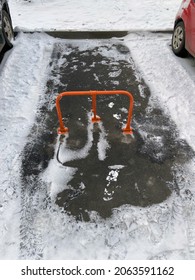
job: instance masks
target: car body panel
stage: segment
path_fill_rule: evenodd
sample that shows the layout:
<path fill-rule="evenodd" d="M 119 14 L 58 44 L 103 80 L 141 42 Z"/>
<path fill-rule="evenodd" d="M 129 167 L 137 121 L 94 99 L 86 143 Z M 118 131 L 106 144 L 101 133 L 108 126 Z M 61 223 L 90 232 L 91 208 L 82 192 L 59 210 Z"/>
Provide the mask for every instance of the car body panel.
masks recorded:
<path fill-rule="evenodd" d="M 188 47 L 191 53 L 192 52 L 195 56 L 195 1 L 191 1 L 190 5 L 189 6 L 189 28 L 190 26 L 189 33 L 189 45 Z"/>
<path fill-rule="evenodd" d="M 195 0 L 183 0 L 180 7 L 175 20 L 175 25 L 180 21 L 182 20 L 184 24 L 185 28 L 185 47 L 188 52 L 195 57 Z"/>

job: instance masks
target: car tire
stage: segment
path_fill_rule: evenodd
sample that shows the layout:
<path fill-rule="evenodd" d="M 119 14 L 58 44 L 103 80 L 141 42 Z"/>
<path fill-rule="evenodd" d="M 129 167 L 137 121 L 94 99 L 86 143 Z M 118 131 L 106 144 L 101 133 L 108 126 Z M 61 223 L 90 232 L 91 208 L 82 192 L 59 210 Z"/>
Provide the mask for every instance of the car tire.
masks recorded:
<path fill-rule="evenodd" d="M 187 50 L 185 48 L 185 27 L 183 22 L 181 21 L 178 23 L 177 23 L 174 29 L 172 37 L 172 49 L 175 55 L 180 56 L 178 57 L 183 57 L 187 56 Z"/>
<path fill-rule="evenodd" d="M 8 48 L 12 48 L 13 44 L 12 46 L 12 42 L 14 39 L 14 33 L 11 20 L 9 15 L 4 9 L 2 12 L 2 30 L 5 41 L 5 43 Z"/>

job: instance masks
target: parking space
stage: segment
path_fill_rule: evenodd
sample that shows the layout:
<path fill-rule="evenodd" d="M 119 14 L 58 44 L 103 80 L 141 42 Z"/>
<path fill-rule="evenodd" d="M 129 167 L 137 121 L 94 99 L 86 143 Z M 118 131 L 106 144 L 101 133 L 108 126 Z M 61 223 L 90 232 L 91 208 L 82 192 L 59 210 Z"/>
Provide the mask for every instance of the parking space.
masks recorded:
<path fill-rule="evenodd" d="M 127 213 L 128 219 L 135 219 L 138 223 L 139 217 L 131 214 L 133 209 L 146 213 L 150 207 L 156 207 L 160 219 L 169 214 L 170 209 L 165 210 L 168 201 L 179 194 L 179 187 L 180 174 L 183 167 L 193 156 L 193 152 L 184 140 L 179 140 L 177 129 L 172 121 L 162 110 L 157 103 L 151 103 L 150 91 L 136 68 L 129 49 L 125 46 L 122 39 L 64 40 L 55 43 L 50 63 L 50 67 L 45 94 L 45 101 L 39 109 L 35 123 L 30 132 L 27 143 L 22 154 L 21 176 L 22 184 L 22 203 L 23 207 L 21 224 L 22 234 L 21 249 L 22 255 L 34 258 L 48 257 L 47 247 L 53 231 L 58 231 L 57 235 L 69 220 L 72 225 L 70 229 L 74 232 L 82 228 L 82 233 L 72 252 L 68 249 L 67 258 L 75 258 L 82 242 L 84 231 L 89 239 L 87 227 L 110 227 L 117 228 L 119 220 L 116 220 L 116 213 Z M 97 111 L 103 120 L 99 123 L 92 124 L 91 119 L 91 97 L 66 96 L 61 102 L 64 123 L 69 127 L 69 133 L 65 136 L 57 136 L 58 122 L 55 105 L 55 101 L 57 94 L 64 91 L 83 90 L 95 90 L 105 90 L 121 89 L 131 91 L 135 100 L 132 125 L 134 132 L 133 136 L 123 134 L 121 129 L 125 124 L 127 118 L 128 100 L 125 96 L 101 96 L 97 98 Z M 104 256 L 116 257 L 114 247 L 107 245 L 106 256 L 100 249 L 100 254 L 95 256 L 91 251 L 90 256 L 95 257 Z M 55 216 L 56 221 L 52 226 L 45 231 L 43 224 L 53 221 Z M 127 241 L 119 240 L 119 247 L 127 246 Z M 47 241 L 46 247 L 38 246 L 45 237 Z M 71 231 L 67 230 L 63 238 L 70 238 Z M 124 254 L 123 249 L 119 249 L 118 258 Z M 81 257 L 85 256 L 87 246 L 82 252 Z M 103 232 L 102 243 L 108 233 Z M 54 241 L 51 251 L 56 246 Z M 28 231 L 33 232 L 30 238 Z M 175 210 L 180 206 L 175 204 Z M 129 228 L 123 232 L 129 233 Z M 167 225 L 165 221 L 161 223 Z"/>
<path fill-rule="evenodd" d="M 193 255 L 193 235 L 186 217 L 193 199 L 193 192 L 190 188 L 193 171 L 189 162 L 193 162 L 194 152 L 180 134 L 170 115 L 165 113 L 158 98 L 154 98 L 154 87 L 149 88 L 142 75 L 147 78 L 152 74 L 157 75 L 156 81 L 160 81 L 161 72 L 146 68 L 145 59 L 149 65 L 148 50 L 152 39 L 155 46 L 164 41 L 164 48 L 168 52 L 167 38 L 161 36 L 155 41 L 156 35 L 146 36 L 142 34 L 129 42 L 129 38 L 108 36 L 96 39 L 65 39 L 53 38 L 44 34 L 20 34 L 14 48 L 3 62 L 6 66 L 1 73 L 3 93 L 1 114 L 2 120 L 2 135 L 1 148 L 3 160 L 1 179 L 4 185 L 6 196 L 1 199 L 2 213 L 7 213 L 7 220 L 13 215 L 18 230 L 12 241 L 6 243 L 7 255 L 19 243 L 19 258 L 46 259 L 58 258 L 65 259 L 119 259 L 188 258 L 189 254 Z M 102 121 L 98 123 L 91 123 L 91 111 L 92 101 L 90 96 L 66 96 L 60 102 L 64 123 L 69 129 L 69 133 L 64 136 L 57 135 L 58 121 L 55 102 L 57 96 L 60 92 L 76 90 L 126 90 L 131 92 L 134 97 L 134 104 L 132 124 L 134 135 L 124 135 L 121 130 L 126 124 L 129 101 L 127 97 L 121 95 L 97 96 L 97 112 Z M 137 49 L 140 45 L 144 46 L 145 55 L 137 58 Z M 2 238 L 6 239 L 6 229 L 2 228 Z M 164 74 L 165 88 L 169 82 Z M 154 61 L 158 61 L 153 47 Z M 5 81 L 4 77 L 10 77 L 9 83 Z M 17 66 L 13 73 L 13 62 Z M 13 199 L 7 200 L 11 193 Z M 188 173 L 188 182 L 184 179 Z M 14 225 L 10 223 L 10 232 Z M 161 84 L 160 90 L 165 90 Z"/>

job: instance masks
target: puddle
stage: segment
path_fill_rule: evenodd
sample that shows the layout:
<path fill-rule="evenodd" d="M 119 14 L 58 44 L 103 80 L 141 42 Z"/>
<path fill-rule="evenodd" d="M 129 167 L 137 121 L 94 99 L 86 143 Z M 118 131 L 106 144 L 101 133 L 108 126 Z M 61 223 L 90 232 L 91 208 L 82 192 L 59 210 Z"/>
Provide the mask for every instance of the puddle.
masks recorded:
<path fill-rule="evenodd" d="M 90 221 L 90 214 L 94 211 L 104 218 L 110 217 L 114 208 L 127 204 L 143 207 L 162 202 L 168 198 L 173 191 L 177 191 L 175 184 L 175 172 L 177 165 L 181 166 L 189 159 L 192 152 L 185 142 L 179 140 L 175 126 L 156 104 L 151 105 L 149 90 L 136 70 L 129 51 L 120 40 L 108 40 L 101 45 L 99 41 L 86 41 L 56 44 L 50 65 L 51 69 L 51 79 L 47 82 L 46 102 L 39 112 L 36 123 L 29 137 L 29 142 L 26 146 L 23 154 L 22 171 L 22 178 L 24 183 L 32 186 L 32 193 L 39 181 L 39 176 L 48 166 L 49 162 L 54 156 L 55 145 L 59 146 L 58 159 L 62 166 L 75 168 L 75 176 L 64 185 L 64 190 L 58 193 L 55 202 L 60 207 L 64 208 L 66 212 L 80 220 Z M 91 98 L 70 96 L 64 98 L 61 102 L 61 106 L 65 123 L 70 129 L 69 136 L 65 138 L 61 137 L 60 142 L 56 140 L 58 123 L 55 106 L 55 98 L 58 92 L 76 90 L 111 90 L 114 89 L 128 90 L 133 94 L 135 101 L 133 119 L 134 137 L 122 135 L 120 128 L 124 126 L 127 117 L 128 99 L 123 96 L 97 96 L 97 113 L 102 117 L 102 123 L 96 124 L 90 128 L 91 138 L 89 139 L 88 113 L 91 108 Z M 65 158 L 67 150 L 79 155 L 80 151 L 85 148 L 86 143 L 90 143 L 86 156 L 78 156 L 73 160 Z"/>

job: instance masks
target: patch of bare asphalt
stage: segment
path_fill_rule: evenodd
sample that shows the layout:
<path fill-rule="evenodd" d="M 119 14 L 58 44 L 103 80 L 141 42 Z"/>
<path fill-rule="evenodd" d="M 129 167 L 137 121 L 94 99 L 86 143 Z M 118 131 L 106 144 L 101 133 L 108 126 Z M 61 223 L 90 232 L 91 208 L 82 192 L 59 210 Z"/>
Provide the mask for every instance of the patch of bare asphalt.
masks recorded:
<path fill-rule="evenodd" d="M 29 136 L 29 140 L 23 152 L 23 158 L 21 170 L 21 176 L 23 183 L 23 192 L 27 192 L 31 196 L 42 188 L 37 176 L 47 168 L 49 162 L 54 156 L 54 149 L 56 144 L 58 121 L 55 107 L 50 105 L 55 103 L 56 94 L 63 91 L 80 90 L 105 90 L 120 89 L 132 92 L 135 102 L 132 125 L 134 129 L 134 139 L 130 136 L 124 136 L 121 132 L 121 127 L 125 121 L 127 114 L 124 108 L 128 108 L 128 99 L 123 96 L 101 96 L 97 98 L 97 113 L 101 116 L 109 147 L 104 160 L 99 160 L 97 148 L 100 135 L 100 129 L 98 125 L 94 124 L 92 146 L 88 155 L 84 158 L 61 163 L 65 165 L 77 168 L 74 178 L 67 183 L 66 189 L 57 195 L 56 203 L 68 213 L 81 220 L 90 221 L 90 211 L 97 211 L 101 217 L 106 218 L 112 215 L 112 209 L 127 204 L 145 207 L 166 200 L 173 191 L 178 192 L 175 172 L 193 155 L 190 147 L 183 141 L 179 139 L 175 125 L 155 103 L 149 105 L 150 93 L 142 78 L 138 77 L 130 52 L 121 41 L 111 40 L 101 46 L 97 45 L 89 50 L 87 46 L 81 50 L 74 45 L 63 42 L 55 45 L 50 65 L 51 69 L 51 75 L 47 84 L 46 99 L 44 104 L 37 113 L 36 122 Z M 70 131 L 66 146 L 70 149 L 78 152 L 88 141 L 87 127 L 88 119 L 87 114 L 91 108 L 91 99 L 87 97 L 69 97 L 64 98 L 61 102 L 63 116 Z M 121 54 L 125 55 L 129 60 L 119 58 Z M 114 56 L 119 57 L 116 61 Z M 63 143 L 63 136 L 60 141 Z"/>

